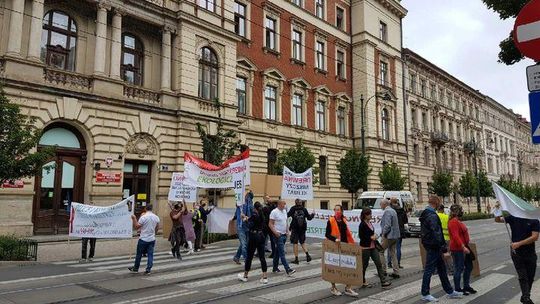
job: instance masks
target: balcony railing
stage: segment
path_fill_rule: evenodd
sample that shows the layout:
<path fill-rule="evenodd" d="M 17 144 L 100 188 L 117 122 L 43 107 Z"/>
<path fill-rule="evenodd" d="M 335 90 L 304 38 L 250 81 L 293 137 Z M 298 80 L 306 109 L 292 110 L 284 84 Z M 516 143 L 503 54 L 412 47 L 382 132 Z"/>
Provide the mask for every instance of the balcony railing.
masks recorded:
<path fill-rule="evenodd" d="M 146 2 L 147 2 L 160 6 L 164 6 L 164 0 L 146 0 Z"/>
<path fill-rule="evenodd" d="M 154 91 L 138 87 L 125 84 L 124 83 L 123 95 L 129 98 L 139 102 L 150 103 L 159 103 L 160 101 L 160 94 Z"/>
<path fill-rule="evenodd" d="M 431 138 L 432 142 L 436 144 L 443 145 L 449 142 L 449 138 L 447 133 L 443 132 L 432 132 L 431 134 Z"/>
<path fill-rule="evenodd" d="M 49 68 L 48 67 L 44 69 L 44 78 L 46 82 L 63 86 L 67 88 L 81 90 L 79 89 L 90 90 L 93 84 L 93 79 L 88 76 L 67 71 Z"/>

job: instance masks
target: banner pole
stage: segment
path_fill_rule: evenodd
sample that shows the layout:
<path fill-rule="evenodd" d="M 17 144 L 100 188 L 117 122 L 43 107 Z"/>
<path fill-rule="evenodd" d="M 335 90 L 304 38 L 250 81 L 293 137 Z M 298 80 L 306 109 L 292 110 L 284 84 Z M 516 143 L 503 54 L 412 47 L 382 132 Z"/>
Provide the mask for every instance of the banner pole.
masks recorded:
<path fill-rule="evenodd" d="M 512 244 L 512 240 L 510 231 L 509 230 L 508 225 L 505 220 L 505 226 L 509 237 L 510 243 L 511 244 Z M 515 254 L 515 250 L 511 248 L 511 252 L 514 254 Z"/>

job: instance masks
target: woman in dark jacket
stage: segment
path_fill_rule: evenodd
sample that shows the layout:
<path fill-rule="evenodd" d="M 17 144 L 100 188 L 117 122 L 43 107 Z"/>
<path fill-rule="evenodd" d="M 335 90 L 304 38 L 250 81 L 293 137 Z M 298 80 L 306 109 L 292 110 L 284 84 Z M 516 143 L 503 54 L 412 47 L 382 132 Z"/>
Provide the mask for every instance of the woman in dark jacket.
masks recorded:
<path fill-rule="evenodd" d="M 368 265 L 370 257 L 375 264 L 381 283 L 381 285 L 383 288 L 391 286 L 390 282 L 386 281 L 380 258 L 379 252 L 375 245 L 376 241 L 378 237 L 374 232 L 374 228 L 371 222 L 372 215 L 372 211 L 368 208 L 364 208 L 361 213 L 361 222 L 359 228 L 360 247 L 362 248 L 363 277 L 363 287 L 371 287 L 371 285 L 366 282 L 365 275 Z"/>
<path fill-rule="evenodd" d="M 264 232 L 265 228 L 265 218 L 262 205 L 259 201 L 254 204 L 254 209 L 252 215 L 249 217 L 242 215 L 242 220 L 247 222 L 247 226 L 249 229 L 249 233 L 247 255 L 245 262 L 245 272 L 238 274 L 238 279 L 243 282 L 248 282 L 248 274 L 250 270 L 255 251 L 256 249 L 261 264 L 262 272 L 262 277 L 260 281 L 263 285 L 268 283 L 267 274 L 267 265 L 265 257 L 265 238 L 266 236 Z"/>

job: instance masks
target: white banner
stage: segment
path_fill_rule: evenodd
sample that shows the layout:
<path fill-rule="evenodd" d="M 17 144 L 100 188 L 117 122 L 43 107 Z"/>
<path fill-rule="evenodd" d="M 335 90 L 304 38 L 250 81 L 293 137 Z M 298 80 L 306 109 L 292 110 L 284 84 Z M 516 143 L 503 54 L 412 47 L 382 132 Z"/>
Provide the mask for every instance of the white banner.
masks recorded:
<path fill-rule="evenodd" d="M 184 162 L 184 175 L 185 177 L 184 184 L 201 188 L 218 188 L 222 189 L 235 187 L 233 174 L 240 170 L 239 162 L 242 164 L 241 169 L 245 175 L 245 184 L 250 185 L 250 177 L 249 173 L 250 169 L 250 164 L 249 160 L 244 160 L 233 163 L 229 166 L 219 170 L 209 170 L 201 168 L 192 162 Z M 236 164 L 236 167 L 232 167 Z"/>
<path fill-rule="evenodd" d="M 134 196 L 132 196 L 114 205 L 106 207 L 97 206 L 74 203 L 71 204 L 72 209 L 70 219 L 69 236 L 77 237 L 100 238 L 131 238 L 133 235 L 133 225 L 131 217 L 133 213 L 133 206 Z"/>
<path fill-rule="evenodd" d="M 307 221 L 307 229 L 306 236 L 308 237 L 324 239 L 325 237 L 327 221 L 330 216 L 335 213 L 331 210 L 316 210 L 308 209 L 309 213 L 314 212 L 315 216 L 311 221 Z M 231 220 L 235 213 L 235 209 L 219 209 L 215 208 L 208 216 L 208 228 L 211 233 L 227 233 L 229 220 Z M 359 241 L 358 234 L 358 230 L 360 222 L 360 217 L 361 211 L 357 210 L 355 211 L 345 211 L 345 215 L 348 221 L 348 226 L 357 242 Z M 375 229 L 376 234 L 380 235 L 381 231 L 380 222 L 384 211 L 379 209 L 374 209 L 372 212 L 372 223 Z"/>
<path fill-rule="evenodd" d="M 230 168 L 232 173 L 234 185 L 235 197 L 236 205 L 239 206 L 243 205 L 244 201 L 245 183 L 247 168 L 245 163 L 245 159 L 237 162 L 230 164 Z"/>
<path fill-rule="evenodd" d="M 312 168 L 302 173 L 295 173 L 286 167 L 284 167 L 283 172 L 283 176 L 281 196 L 282 199 L 290 199 L 313 200 L 313 179 Z"/>
<path fill-rule="evenodd" d="M 492 182 L 493 189 L 497 200 L 501 203 L 502 210 L 506 211 L 515 217 L 529 219 L 540 219 L 540 209 L 537 208 L 528 203 L 494 182 Z"/>
<path fill-rule="evenodd" d="M 183 173 L 178 172 L 174 172 L 172 176 L 171 181 L 168 197 L 168 201 L 183 201 L 191 203 L 196 202 L 197 198 L 197 187 L 195 187 L 184 184 L 184 177 Z"/>

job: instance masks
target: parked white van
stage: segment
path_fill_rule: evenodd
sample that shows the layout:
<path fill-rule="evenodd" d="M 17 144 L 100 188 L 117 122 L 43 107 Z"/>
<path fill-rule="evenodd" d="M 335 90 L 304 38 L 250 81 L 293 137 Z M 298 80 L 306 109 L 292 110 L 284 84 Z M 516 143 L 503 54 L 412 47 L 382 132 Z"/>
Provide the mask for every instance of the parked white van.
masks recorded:
<path fill-rule="evenodd" d="M 413 195 L 410 191 L 364 191 L 357 200 L 353 210 L 361 210 L 366 207 L 368 207 L 373 210 L 381 209 L 380 204 L 383 198 L 389 199 L 393 198 L 397 198 L 399 202 L 400 206 L 407 210 L 415 207 L 415 203 Z"/>

